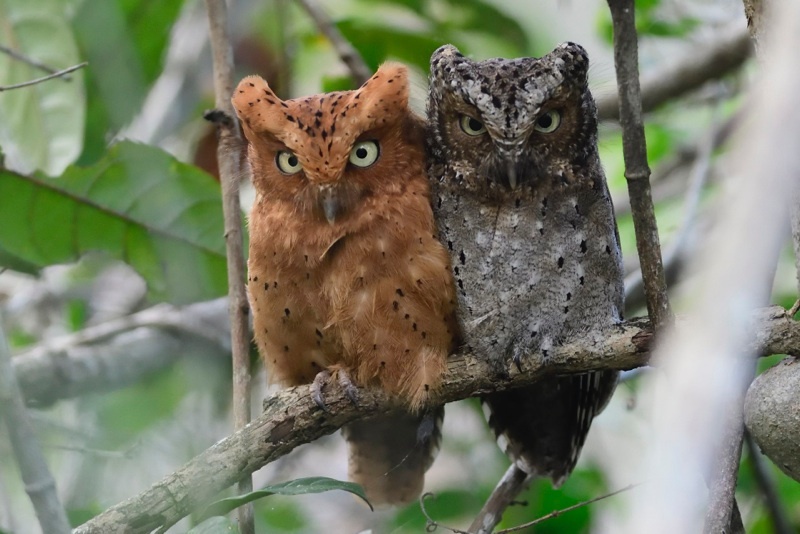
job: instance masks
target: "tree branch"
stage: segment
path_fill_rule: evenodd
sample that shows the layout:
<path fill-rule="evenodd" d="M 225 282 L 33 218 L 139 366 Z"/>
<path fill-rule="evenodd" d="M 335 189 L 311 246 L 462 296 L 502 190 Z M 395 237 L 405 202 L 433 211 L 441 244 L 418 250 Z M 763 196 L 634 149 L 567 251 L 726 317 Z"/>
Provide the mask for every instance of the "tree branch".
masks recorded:
<path fill-rule="evenodd" d="M 745 431 L 745 435 L 744 439 L 748 453 L 754 477 L 758 486 L 762 493 L 773 524 L 774 534 L 792 534 L 794 530 L 781 504 L 777 489 L 765 463 L 761 452 L 749 432 Z"/>
<path fill-rule="evenodd" d="M 246 274 L 243 249 L 242 224 L 238 179 L 242 174 L 242 165 L 240 159 L 242 141 L 240 137 L 239 128 L 230 99 L 233 92 L 233 54 L 228 33 L 227 7 L 224 0 L 206 0 L 210 29 L 210 36 L 213 58 L 215 101 L 216 108 L 227 116 L 228 120 L 217 122 L 218 140 L 217 157 L 221 184 L 226 246 L 233 373 L 233 401 L 234 429 L 239 430 L 250 421 L 250 373 L 248 313 L 249 307 L 244 286 Z M 239 508 L 239 529 L 244 534 L 254 534 L 254 529 L 252 504 Z M 239 483 L 239 493 L 252 492 L 252 479 L 247 475 Z"/>
<path fill-rule="evenodd" d="M 226 312 L 228 299 L 217 299 L 180 308 L 165 304 L 159 305 L 124 318 L 97 325 L 42 344 L 13 358 L 12 366 L 28 406 L 47 407 L 62 399 L 77 397 L 89 393 L 118 389 L 139 382 L 142 377 L 165 368 L 174 363 L 182 354 L 212 347 L 225 354 L 230 350 L 230 336 Z"/>
<path fill-rule="evenodd" d="M 512 463 L 496 486 L 478 514 L 469 527 L 469 531 L 478 534 L 491 534 L 496 526 L 502 519 L 503 512 L 528 485 L 531 481 L 531 477 Z"/>
<path fill-rule="evenodd" d="M 620 120 L 623 132 L 623 154 L 625 165 L 625 175 L 628 186 L 637 245 L 649 317 L 660 327 L 671 322 L 672 314 L 669 302 L 661 256 L 660 242 L 655 217 L 649 180 L 650 172 L 647 161 L 638 70 L 638 48 L 635 24 L 635 9 L 633 0 L 608 0 L 613 26 L 614 54 L 620 105 Z"/>
<path fill-rule="evenodd" d="M 0 51 L 10 57 L 49 74 L 54 74 L 58 72 L 58 70 L 25 55 L 13 49 L 3 45 L 0 45 Z M 66 75 L 61 75 L 62 80 L 67 81 L 71 78 Z"/>
<path fill-rule="evenodd" d="M 642 111 L 648 112 L 671 100 L 678 98 L 712 80 L 718 79 L 740 68 L 752 54 L 752 46 L 746 28 L 734 28 L 721 34 L 716 42 L 706 44 L 702 46 L 692 46 L 686 55 L 671 63 L 654 69 L 644 74 L 641 79 Z M 616 93 L 597 97 L 598 116 L 600 120 L 619 120 L 619 98 Z"/>
<path fill-rule="evenodd" d="M 736 514 L 734 476 L 718 476 L 710 489 L 711 500 L 705 510 L 706 491 L 696 482 L 697 473 L 707 474 L 714 468 L 734 473 L 740 458 L 734 453 L 740 439 L 729 431 L 728 422 L 740 417 L 720 417 L 729 410 L 742 411 L 744 390 L 753 368 L 752 354 L 745 342 L 753 328 L 746 311 L 769 300 L 775 269 L 789 223 L 790 204 L 797 194 L 800 157 L 795 143 L 800 134 L 800 108 L 793 104 L 800 89 L 800 74 L 796 68 L 795 50 L 800 47 L 800 5 L 795 2 L 775 2 L 775 8 L 780 10 L 769 38 L 769 54 L 746 105 L 747 115 L 736 132 L 729 167 L 734 170 L 726 182 L 726 191 L 717 204 L 718 216 L 714 233 L 708 236 L 692 262 L 697 270 L 697 290 L 692 296 L 691 327 L 667 337 L 654 362 L 662 364 L 669 379 L 660 392 L 661 402 L 655 405 L 653 439 L 646 453 L 647 479 L 653 482 L 651 491 L 629 503 L 630 520 L 618 530 L 629 532 L 650 531 L 655 518 L 659 519 L 659 532 L 697 532 L 705 514 L 707 532 L 727 532 Z"/>
<path fill-rule="evenodd" d="M 335 26 L 335 24 L 315 0 L 297 0 L 297 2 L 307 13 L 314 22 L 317 27 L 327 38 L 339 56 L 342 61 L 347 67 L 353 79 L 357 85 L 363 84 L 372 74 L 370 69 L 358 52 L 344 37 Z"/>
<path fill-rule="evenodd" d="M 55 482 L 49 470 L 27 414 L 20 390 L 11 367 L 11 357 L 2 326 L 3 322 L 0 315 L 0 417 L 5 423 L 6 428 L 25 488 L 33 505 L 43 532 L 58 534 L 69 534 L 71 529 L 64 509 L 58 497 Z"/>
<path fill-rule="evenodd" d="M 388 410 L 394 402 L 374 389 L 361 389 L 357 408 L 339 387 L 326 388 L 326 402 L 331 412 L 320 411 L 311 398 L 309 385 L 285 390 L 266 400 L 263 414 L 244 428 L 219 442 L 144 492 L 112 507 L 75 530 L 75 534 L 126 533 L 143 533 L 172 525 L 195 509 L 207 503 L 218 493 L 243 477 L 293 450 L 297 446 L 331 433 L 349 422 Z M 549 351 L 547 361 L 535 353 L 521 372 L 509 363 L 507 377 L 499 377 L 491 364 L 467 354 L 459 354 L 449 360 L 445 381 L 429 402 L 434 406 L 473 396 L 529 385 L 546 375 L 581 372 L 602 369 L 630 369 L 647 363 L 653 336 L 652 327 L 646 319 L 636 319 L 616 326 L 602 336 L 592 336 L 570 342 Z M 772 307 L 756 311 L 754 334 L 749 343 L 751 349 L 763 354 L 782 353 L 800 350 L 800 324 L 790 319 L 781 307 Z"/>

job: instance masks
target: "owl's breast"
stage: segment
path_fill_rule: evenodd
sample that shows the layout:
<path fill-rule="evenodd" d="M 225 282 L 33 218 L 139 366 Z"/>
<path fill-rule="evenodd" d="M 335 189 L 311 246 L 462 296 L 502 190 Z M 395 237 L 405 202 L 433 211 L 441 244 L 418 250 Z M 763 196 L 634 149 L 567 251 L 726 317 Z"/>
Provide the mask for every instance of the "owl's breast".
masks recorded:
<path fill-rule="evenodd" d="M 586 194 L 554 194 L 525 197 L 498 205 L 485 202 L 475 195 L 437 191 L 434 203 L 441 237 L 450 252 L 457 289 L 460 322 L 470 348 L 501 357 L 512 347 L 521 344 L 535 349 L 544 348 L 560 341 L 568 332 L 596 328 L 619 320 L 622 302 L 622 274 L 621 257 L 615 235 L 615 225 L 610 200 L 602 195 L 596 198 Z"/>

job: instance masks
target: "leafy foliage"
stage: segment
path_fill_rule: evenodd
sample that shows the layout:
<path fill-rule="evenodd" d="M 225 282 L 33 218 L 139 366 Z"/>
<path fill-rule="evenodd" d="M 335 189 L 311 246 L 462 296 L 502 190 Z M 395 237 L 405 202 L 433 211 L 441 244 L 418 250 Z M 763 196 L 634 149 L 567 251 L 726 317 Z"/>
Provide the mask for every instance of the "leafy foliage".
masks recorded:
<path fill-rule="evenodd" d="M 147 282 L 151 298 L 183 303 L 222 295 L 227 287 L 219 185 L 189 162 L 193 154 L 184 150 L 177 159 L 160 148 L 124 142 L 109 145 L 139 113 L 156 81 L 176 74 L 163 70 L 175 22 L 187 23 L 192 2 L 149 0 L 0 0 L 0 42 L 52 67 L 63 68 L 87 60 L 90 66 L 65 80 L 55 80 L 21 90 L 0 92 L 0 263 L 0 268 L 34 275 L 51 265 L 76 261 L 88 253 L 129 263 Z M 88 422 L 94 423 L 92 437 L 74 441 L 90 448 L 109 448 L 112 456 L 142 442 L 142 458 L 166 473 L 187 458 L 165 454 L 165 430 L 186 406 L 213 404 L 211 417 L 225 418 L 230 391 L 189 368 L 193 364 L 221 381 L 228 378 L 228 362 L 185 361 L 124 390 L 85 398 L 43 414 L 64 427 L 51 436 L 53 466 L 66 470 L 75 487 L 67 487 L 70 518 L 77 525 L 138 489 L 131 480 L 142 467 L 126 457 L 113 465 L 105 479 L 92 454 L 58 451 L 67 434 L 83 435 Z M 339 29 L 373 68 L 389 58 L 404 61 L 424 75 L 432 50 L 449 41 L 475 57 L 532 55 L 552 46 L 550 22 L 521 4 L 491 0 L 343 0 L 322 3 Z M 236 61 L 261 74 L 284 69 L 286 96 L 349 88 L 352 83 L 327 42 L 299 8 L 287 0 L 267 0 L 235 17 Z M 365 498 L 357 485 L 317 476 L 264 487 L 261 491 L 215 503 L 208 513 L 224 513 L 251 500 L 256 506 L 256 517 L 264 531 L 303 532 L 319 527 L 306 499 L 263 498 L 268 496 L 310 494 L 339 489 Z M 608 491 L 599 469 L 581 464 L 564 486 L 556 491 L 546 481 L 536 481 L 522 498 L 528 505 L 509 508 L 503 525 L 511 527 Z M 503 471 L 483 467 L 475 483 L 445 482 L 427 508 L 436 519 L 452 525 L 467 525 Z M 697 106 L 684 106 L 647 117 L 648 156 L 654 168 L 707 124 Z M 700 24 L 691 14 L 676 14 L 661 0 L 637 0 L 637 29 L 650 42 L 665 38 L 675 44 Z M 60 330 L 76 330 L 96 319 L 98 305 L 73 274 L 61 302 L 51 309 Z M 182 94 L 172 130 L 161 134 L 184 141 L 202 136 L 199 118 L 211 97 L 201 89 L 191 95 Z M 745 457 L 739 487 L 749 532 L 769 533 L 772 526 Z M 625 188 L 619 131 L 609 126 L 601 131 L 600 148 L 612 192 Z M 422 532 L 426 522 L 416 502 L 399 511 L 369 516 L 377 531 Z M 589 532 L 599 516 L 595 504 L 536 526 L 535 532 Z M 800 524 L 800 486 L 770 465 L 782 501 L 795 525 Z M 17 84 L 45 73 L 0 53 L 0 85 Z M 664 244 L 681 216 L 681 198 L 656 201 Z M 456 443 L 446 434 L 443 455 L 456 455 L 461 463 L 488 439 L 485 431 Z M 229 518 L 213 517 L 191 529 L 192 534 L 236 533 L 238 528 Z M 619 222 L 626 257 L 633 257 L 635 251 L 631 218 L 623 215 Z M 22 345 L 42 339 L 44 324 L 39 331 L 13 326 L 10 337 Z M 606 9 L 597 9 L 596 35 L 611 43 L 611 22 Z M 790 291 L 776 296 L 782 305 L 795 299 L 793 278 Z M 11 487 L 15 502 L 27 500 L 21 487 Z M 204 73 L 208 58 L 188 70 Z M 204 419 L 186 423 L 198 427 L 214 426 Z M 41 312 L 28 322 L 38 325 L 47 314 Z M 760 370 L 781 358 L 762 359 Z M 689 129 L 676 127 L 678 114 Z M 739 104 L 735 102 L 723 111 L 731 114 Z M 260 17 L 249 17 L 254 9 L 263 10 Z M 196 33 L 207 31 L 204 18 Z"/>
<path fill-rule="evenodd" d="M 86 108 L 82 72 L 75 72 L 67 79 L 56 79 L 21 90 L 3 92 L 0 98 L 0 145 L 5 156 L 5 166 L 23 173 L 39 170 L 51 175 L 58 174 L 78 156 L 82 150 Z M 0 43 L 53 69 L 62 69 L 78 64 L 81 60 L 68 19 L 63 15 L 63 0 L 6 0 L 0 3 Z M 48 74 L 6 54 L 0 54 L 0 85 L 10 85 L 32 80 Z"/>
<path fill-rule="evenodd" d="M 266 486 L 260 490 L 234 497 L 223 499 L 212 504 L 202 513 L 203 517 L 214 515 L 223 515 L 245 504 L 274 495 L 299 495 L 321 493 L 336 490 L 346 491 L 362 499 L 371 509 L 373 508 L 367 499 L 363 489 L 359 484 L 337 480 L 326 477 L 309 477 L 297 479 L 282 483 Z"/>
<path fill-rule="evenodd" d="M 181 163 L 158 149 L 126 142 L 112 147 L 105 158 L 90 168 L 71 167 L 57 180 L 39 174 L 28 176 L 0 170 L 0 258 L 8 268 L 18 266 L 41 268 L 51 264 L 77 260 L 81 255 L 91 251 L 102 251 L 131 265 L 146 279 L 154 296 L 177 302 L 186 302 L 219 296 L 225 292 L 226 282 L 222 216 L 218 185 L 206 174 L 191 166 Z"/>

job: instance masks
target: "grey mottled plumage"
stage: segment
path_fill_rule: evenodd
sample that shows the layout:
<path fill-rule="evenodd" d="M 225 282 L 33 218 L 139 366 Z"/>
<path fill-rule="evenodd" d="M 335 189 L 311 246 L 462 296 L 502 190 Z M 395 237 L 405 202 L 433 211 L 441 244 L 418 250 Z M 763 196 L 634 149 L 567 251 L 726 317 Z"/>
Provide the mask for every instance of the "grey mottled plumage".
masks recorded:
<path fill-rule="evenodd" d="M 501 370 L 510 359 L 522 365 L 528 353 L 540 351 L 546 360 L 548 351 L 571 336 L 591 334 L 622 320 L 623 293 L 621 256 L 613 208 L 598 155 L 596 108 L 587 84 L 588 57 L 581 46 L 567 42 L 542 58 L 469 60 L 448 44 L 432 54 L 428 112 L 430 129 L 428 143 L 433 205 L 441 237 L 451 255 L 459 296 L 459 317 L 466 345 L 474 352 L 496 361 Z M 490 422 L 510 457 L 529 474 L 549 477 L 559 485 L 573 469 L 591 423 L 612 395 L 617 379 L 617 372 L 599 372 L 547 378 L 530 387 L 487 396 L 484 400 L 491 411 Z"/>

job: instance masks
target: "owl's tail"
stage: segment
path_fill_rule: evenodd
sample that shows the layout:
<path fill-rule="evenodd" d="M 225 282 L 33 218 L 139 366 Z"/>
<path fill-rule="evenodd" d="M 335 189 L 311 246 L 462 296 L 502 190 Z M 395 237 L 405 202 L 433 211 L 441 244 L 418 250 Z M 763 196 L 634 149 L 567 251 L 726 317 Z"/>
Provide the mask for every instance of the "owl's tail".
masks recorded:
<path fill-rule="evenodd" d="M 425 472 L 429 468 L 438 452 L 441 440 L 441 428 L 445 409 L 441 407 L 420 415 L 398 410 L 372 418 L 360 420 L 343 427 L 342 432 L 349 445 L 349 478 L 364 486 L 368 500 L 375 506 L 408 504 L 418 498 L 423 489 Z"/>
<path fill-rule="evenodd" d="M 601 371 L 567 376 L 546 378 L 531 386 L 490 395 L 485 398 L 484 402 L 489 411 L 488 420 L 498 439 L 499 444 L 520 469 L 533 476 L 550 477 L 556 487 L 561 485 L 573 470 L 586 439 L 592 420 L 601 412 L 612 396 L 618 379 L 618 371 Z"/>

